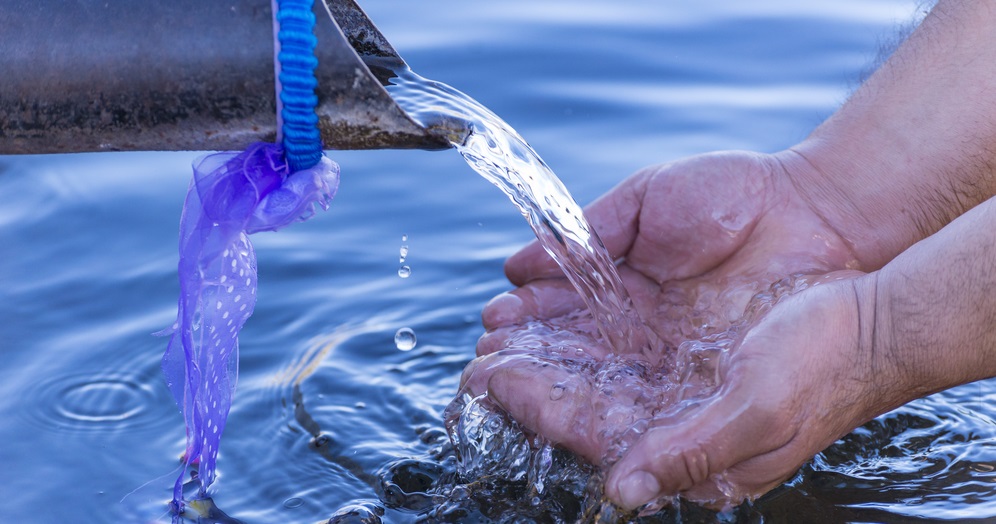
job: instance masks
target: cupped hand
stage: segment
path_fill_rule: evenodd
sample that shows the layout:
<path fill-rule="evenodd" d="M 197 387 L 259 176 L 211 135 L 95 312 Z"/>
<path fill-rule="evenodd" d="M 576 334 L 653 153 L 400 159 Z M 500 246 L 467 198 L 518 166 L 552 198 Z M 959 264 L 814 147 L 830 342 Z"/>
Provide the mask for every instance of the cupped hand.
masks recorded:
<path fill-rule="evenodd" d="M 792 152 L 770 155 L 745 152 L 727 152 L 707 154 L 639 171 L 588 207 L 584 213 L 614 259 L 619 260 L 618 270 L 641 318 L 668 347 L 724 329 L 741 316 L 749 298 L 783 276 L 800 273 L 816 274 L 845 268 L 864 269 L 842 234 L 841 226 L 826 223 L 796 188 L 814 176 L 806 161 Z M 482 312 L 487 332 L 478 345 L 479 356 L 509 347 L 509 335 L 520 329 L 525 321 L 553 319 L 583 309 L 585 305 L 550 257 L 536 241 L 511 257 L 506 264 L 507 277 L 519 288 L 495 298 Z M 583 314 L 568 323 L 585 322 Z"/>
<path fill-rule="evenodd" d="M 731 500 L 763 491 L 778 482 L 849 427 L 854 417 L 835 423 L 834 430 L 792 441 L 811 415 L 798 410 L 816 408 L 792 395 L 825 395 L 824 390 L 802 389 L 822 383 L 803 376 L 809 360 L 822 355 L 806 339 L 797 337 L 777 347 L 759 347 L 757 341 L 792 310 L 787 306 L 751 330 L 752 335 L 740 341 L 741 321 L 750 299 L 789 274 L 820 275 L 839 270 L 865 269 L 847 242 L 845 228 L 827 223 L 797 188 L 814 176 L 805 160 L 791 152 L 774 155 L 727 151 L 700 156 L 639 171 L 586 209 L 586 215 L 613 258 L 642 322 L 660 338 L 659 353 L 684 356 L 656 361 L 644 359 L 638 348 L 605 348 L 579 296 L 538 244 L 532 243 L 507 261 L 506 274 L 519 288 L 495 298 L 483 311 L 486 332 L 477 346 L 479 358 L 464 373 L 465 388 L 474 393 L 489 392 L 514 418 L 527 427 L 603 466 L 616 463 L 606 489 L 617 502 L 631 507 L 663 493 L 681 493 L 702 500 Z M 674 440 L 673 446 L 661 441 L 682 427 L 687 439 L 709 433 L 688 421 L 696 412 L 698 424 L 713 424 L 718 441 L 708 442 Z M 717 369 L 717 360 L 737 343 L 727 370 Z M 828 328 L 825 324 L 799 336 L 821 336 Z M 670 365 L 689 366 L 694 360 L 701 369 L 661 369 Z M 733 474 L 726 484 L 715 482 L 715 474 Z M 713 391 L 718 374 L 726 375 L 720 392 Z M 814 431 L 826 430 L 828 424 L 815 424 Z M 719 434 L 720 426 L 739 429 Z M 711 454 L 699 453 L 712 445 Z"/>
<path fill-rule="evenodd" d="M 647 369 L 637 360 L 614 356 L 600 361 L 584 356 L 576 358 L 552 356 L 537 352 L 505 350 L 475 360 L 464 372 L 462 388 L 473 395 L 487 394 L 523 426 L 609 469 L 605 484 L 606 496 L 629 510 L 662 496 L 681 495 L 695 501 L 719 505 L 762 494 L 790 477 L 803 463 L 858 425 L 906 400 L 899 391 L 882 390 L 877 384 L 897 384 L 889 357 L 874 350 L 875 274 L 865 275 L 856 271 L 841 271 L 795 283 L 799 292 L 761 309 L 751 323 L 735 333 L 729 351 L 700 351 L 710 359 L 696 359 L 692 347 L 685 362 L 684 379 L 701 382 L 720 377 L 714 391 L 684 399 L 669 374 Z"/>

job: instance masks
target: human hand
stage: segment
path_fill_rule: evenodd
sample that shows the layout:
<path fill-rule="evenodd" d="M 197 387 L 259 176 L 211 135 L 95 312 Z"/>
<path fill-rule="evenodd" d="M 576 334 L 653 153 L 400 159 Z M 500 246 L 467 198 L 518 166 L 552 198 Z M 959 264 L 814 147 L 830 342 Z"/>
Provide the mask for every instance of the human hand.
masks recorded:
<path fill-rule="evenodd" d="M 658 354 L 673 354 L 682 342 L 727 332 L 726 338 L 708 348 L 697 347 L 698 357 L 733 344 L 731 326 L 742 317 L 750 298 L 787 274 L 818 274 L 861 265 L 836 230 L 825 223 L 795 189 L 794 180 L 809 174 L 792 171 L 806 165 L 790 153 L 777 156 L 735 152 L 705 155 L 640 171 L 587 209 L 586 214 L 613 257 L 621 260 L 620 274 L 642 319 L 664 343 Z M 470 391 L 481 392 L 496 387 L 495 397 L 519 420 L 530 428 L 600 464 L 615 460 L 640 434 L 633 424 L 678 411 L 682 399 L 701 398 L 709 389 L 708 379 L 689 381 L 681 392 L 663 392 L 677 381 L 674 373 L 667 375 L 634 351 L 624 356 L 609 356 L 618 349 L 602 344 L 579 296 L 536 243 L 513 256 L 505 267 L 511 281 L 521 287 L 490 302 L 483 314 L 487 333 L 478 344 L 479 355 L 504 352 L 471 366 L 465 375 Z M 585 369 L 599 369 L 591 375 L 550 363 L 549 355 L 534 350 L 546 346 L 573 347 L 598 363 Z M 714 492 L 698 486 L 701 497 L 720 498 Z M 548 399 L 561 394 L 576 401 L 554 402 Z M 553 330 L 542 331 L 532 319 Z M 473 368 L 499 371 L 472 372 Z M 550 393 L 556 385 L 562 392 Z"/>
<path fill-rule="evenodd" d="M 590 319 L 577 312 L 582 302 L 535 244 L 511 258 L 505 270 L 519 289 L 496 298 L 483 312 L 487 333 L 478 344 L 479 359 L 466 370 L 463 383 L 470 392 L 488 392 L 524 425 L 599 463 L 629 451 L 608 474 L 607 491 L 617 501 L 632 507 L 642 497 L 636 486 L 683 491 L 695 499 L 758 492 L 795 466 L 778 467 L 818 451 L 816 445 L 890 406 L 967 381 L 996 375 L 993 286 L 992 229 L 996 223 L 992 159 L 993 121 L 992 87 L 996 79 L 991 68 L 975 67 L 981 56 L 996 56 L 996 43 L 989 37 L 996 10 L 990 2 L 941 2 L 881 69 L 832 117 L 793 150 L 772 156 L 739 153 L 702 156 L 638 174 L 595 204 L 586 213 L 614 257 L 621 259 L 620 272 L 641 317 L 670 346 L 720 331 L 742 312 L 748 297 L 782 275 L 852 269 L 871 271 L 889 265 L 875 276 L 849 278 L 856 297 L 875 289 L 874 305 L 847 313 L 845 284 L 831 283 L 802 292 L 762 316 L 744 336 L 737 335 L 720 391 L 695 404 L 655 387 L 660 378 L 639 355 L 616 355 L 599 344 Z M 555 336 L 587 350 L 574 363 L 541 347 Z M 895 336 L 890 343 L 866 345 L 869 326 Z M 826 388 L 828 375 L 876 404 Z M 827 331 L 834 325 L 854 327 L 846 319 L 863 318 L 856 333 Z M 879 374 L 866 374 L 867 357 L 892 355 L 878 362 Z M 627 474 L 646 471 L 645 482 L 627 480 Z M 823 326 L 815 324 L 817 314 L 830 315 Z M 796 352 L 787 352 L 785 341 L 797 343 Z"/>
<path fill-rule="evenodd" d="M 752 302 L 745 326 L 735 326 L 724 336 L 686 342 L 678 347 L 677 369 L 665 373 L 630 355 L 612 355 L 599 360 L 589 355 L 568 356 L 539 350 L 506 349 L 475 360 L 464 372 L 462 387 L 473 396 L 484 393 L 526 427 L 608 469 L 605 486 L 608 497 L 630 509 L 662 495 L 680 494 L 690 499 L 719 505 L 763 493 L 788 477 L 805 461 L 856 426 L 907 401 L 960 384 L 995 376 L 996 302 L 990 290 L 996 285 L 996 266 L 991 233 L 996 224 L 996 198 L 992 198 L 951 223 L 940 232 L 914 245 L 879 271 L 865 275 L 857 271 L 837 271 L 822 276 L 797 278 L 779 303 L 778 292 L 758 295 Z"/>
<path fill-rule="evenodd" d="M 620 272 L 644 319 L 672 341 L 682 318 L 695 318 L 703 302 L 712 302 L 705 323 L 732 314 L 758 289 L 739 289 L 741 277 L 757 283 L 798 272 L 847 268 L 869 271 L 882 267 L 910 246 L 941 229 L 952 220 L 996 194 L 996 172 L 991 161 L 996 137 L 995 71 L 979 65 L 996 56 L 996 40 L 991 38 L 996 9 L 991 1 L 939 1 L 919 27 L 875 74 L 832 116 L 799 145 L 773 156 L 732 153 L 702 156 L 641 172 L 591 207 L 587 214 L 614 257 L 626 257 Z M 479 354 L 505 347 L 508 334 L 498 329 L 527 317 L 552 318 L 580 307 L 565 280 L 532 284 L 493 303 L 483 314 L 487 329 L 498 332 L 479 343 Z M 514 284 L 523 286 L 540 278 L 557 278 L 560 272 L 535 244 L 510 259 L 506 271 Z M 664 290 L 657 284 L 680 281 Z M 709 299 L 723 289 L 723 297 Z"/>
<path fill-rule="evenodd" d="M 587 356 L 566 358 L 535 351 L 504 350 L 475 360 L 464 372 L 462 389 L 474 396 L 484 393 L 524 426 L 606 468 L 605 495 L 629 510 L 662 496 L 678 494 L 695 501 L 720 505 L 767 492 L 793 474 L 804 462 L 861 423 L 906 401 L 907 388 L 879 386 L 900 384 L 901 372 L 889 355 L 871 348 L 885 346 L 874 338 L 875 276 L 853 271 L 842 271 L 799 280 L 791 288 L 804 290 L 777 303 L 762 300 L 750 325 L 733 333 L 729 348 L 690 343 L 681 347 L 677 373 L 663 373 L 630 358 L 614 356 L 599 360 Z M 684 397 L 674 375 L 700 384 L 691 398 Z"/>

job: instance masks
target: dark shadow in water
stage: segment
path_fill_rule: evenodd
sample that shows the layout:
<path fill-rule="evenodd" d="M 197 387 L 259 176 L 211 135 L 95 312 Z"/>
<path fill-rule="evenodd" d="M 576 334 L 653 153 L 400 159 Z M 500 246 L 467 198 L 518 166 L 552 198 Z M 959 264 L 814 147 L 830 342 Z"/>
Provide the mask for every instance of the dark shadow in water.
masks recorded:
<path fill-rule="evenodd" d="M 313 450 L 329 462 L 337 465 L 348 471 L 356 478 L 375 489 L 379 481 L 378 477 L 364 470 L 361 465 L 343 454 L 344 448 L 331 433 L 323 430 L 315 419 L 310 414 L 305 407 L 303 395 L 300 388 L 300 381 L 293 385 L 292 398 L 294 406 L 294 417 L 298 423 L 312 438 L 309 444 L 309 449 Z"/>

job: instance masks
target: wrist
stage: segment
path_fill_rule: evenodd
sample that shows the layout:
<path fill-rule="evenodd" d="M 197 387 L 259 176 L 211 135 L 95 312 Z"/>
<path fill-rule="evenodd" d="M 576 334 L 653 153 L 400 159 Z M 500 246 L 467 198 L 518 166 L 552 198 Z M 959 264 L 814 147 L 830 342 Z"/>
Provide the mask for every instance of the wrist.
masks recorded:
<path fill-rule="evenodd" d="M 891 174 L 894 170 L 882 156 L 866 160 L 850 150 L 844 140 L 812 136 L 800 144 L 774 155 L 799 198 L 840 237 L 851 251 L 863 271 L 872 271 L 881 267 L 922 236 L 915 228 L 915 221 L 904 220 L 896 216 L 908 212 L 908 204 L 895 191 L 896 182 Z"/>
<path fill-rule="evenodd" d="M 928 347 L 928 339 L 933 338 L 930 327 L 922 326 L 914 329 L 910 322 L 923 322 L 921 314 L 913 311 L 922 309 L 916 301 L 908 302 L 908 288 L 896 280 L 894 272 L 885 269 L 868 275 L 869 285 L 874 287 L 875 302 L 871 304 L 873 321 L 871 329 L 874 334 L 868 351 L 875 356 L 879 372 L 883 375 L 879 395 L 889 397 L 891 406 L 871 414 L 870 418 L 876 416 L 902 404 L 969 381 L 967 377 L 955 366 L 945 365 L 954 358 L 937 360 L 943 354 L 943 350 Z"/>
<path fill-rule="evenodd" d="M 851 244 L 864 270 L 875 270 L 916 242 L 932 234 L 974 206 L 996 194 L 996 96 L 996 71 L 984 65 L 996 60 L 996 43 L 991 32 L 996 20 L 996 3 L 984 0 L 953 0 L 939 2 L 918 28 L 848 101 L 803 142 L 780 155 L 793 173 L 796 187 L 813 208 Z"/>
<path fill-rule="evenodd" d="M 992 232 L 996 225 L 996 197 L 967 212 L 937 233 L 913 246 L 879 271 L 869 276 L 875 279 L 873 330 L 877 336 L 873 349 L 890 368 L 895 379 L 895 389 L 903 394 L 907 401 L 962 384 L 996 376 L 996 299 L 991 291 L 996 285 L 996 252 L 992 248 Z"/>
<path fill-rule="evenodd" d="M 883 299 L 883 286 L 887 285 L 881 277 L 881 271 L 875 271 L 847 281 L 850 285 L 854 312 L 852 319 L 857 354 L 851 359 L 852 366 L 864 369 L 857 374 L 856 388 L 861 391 L 861 400 L 851 412 L 851 425 L 855 427 L 927 393 L 923 389 L 924 370 L 919 366 L 920 361 L 904 358 L 896 336 L 895 325 L 892 319 L 888 301 Z"/>

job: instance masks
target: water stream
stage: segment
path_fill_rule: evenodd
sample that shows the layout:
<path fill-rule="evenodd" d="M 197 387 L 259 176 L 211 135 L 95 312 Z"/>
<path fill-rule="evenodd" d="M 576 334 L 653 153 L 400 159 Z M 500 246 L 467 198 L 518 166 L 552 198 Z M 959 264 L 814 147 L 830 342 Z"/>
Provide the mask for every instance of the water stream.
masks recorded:
<path fill-rule="evenodd" d="M 449 126 L 455 121 L 469 129 L 468 135 L 452 144 L 475 171 L 499 188 L 515 205 L 525 218 L 542 245 L 578 291 L 594 318 L 599 332 L 608 346 L 620 351 L 648 346 L 654 338 L 641 321 L 621 281 L 612 259 L 578 205 L 560 180 L 542 159 L 514 129 L 492 112 L 465 94 L 447 85 L 423 78 L 405 69 L 392 79 L 391 94 L 401 107 L 420 124 L 429 127 L 446 120 Z"/>

